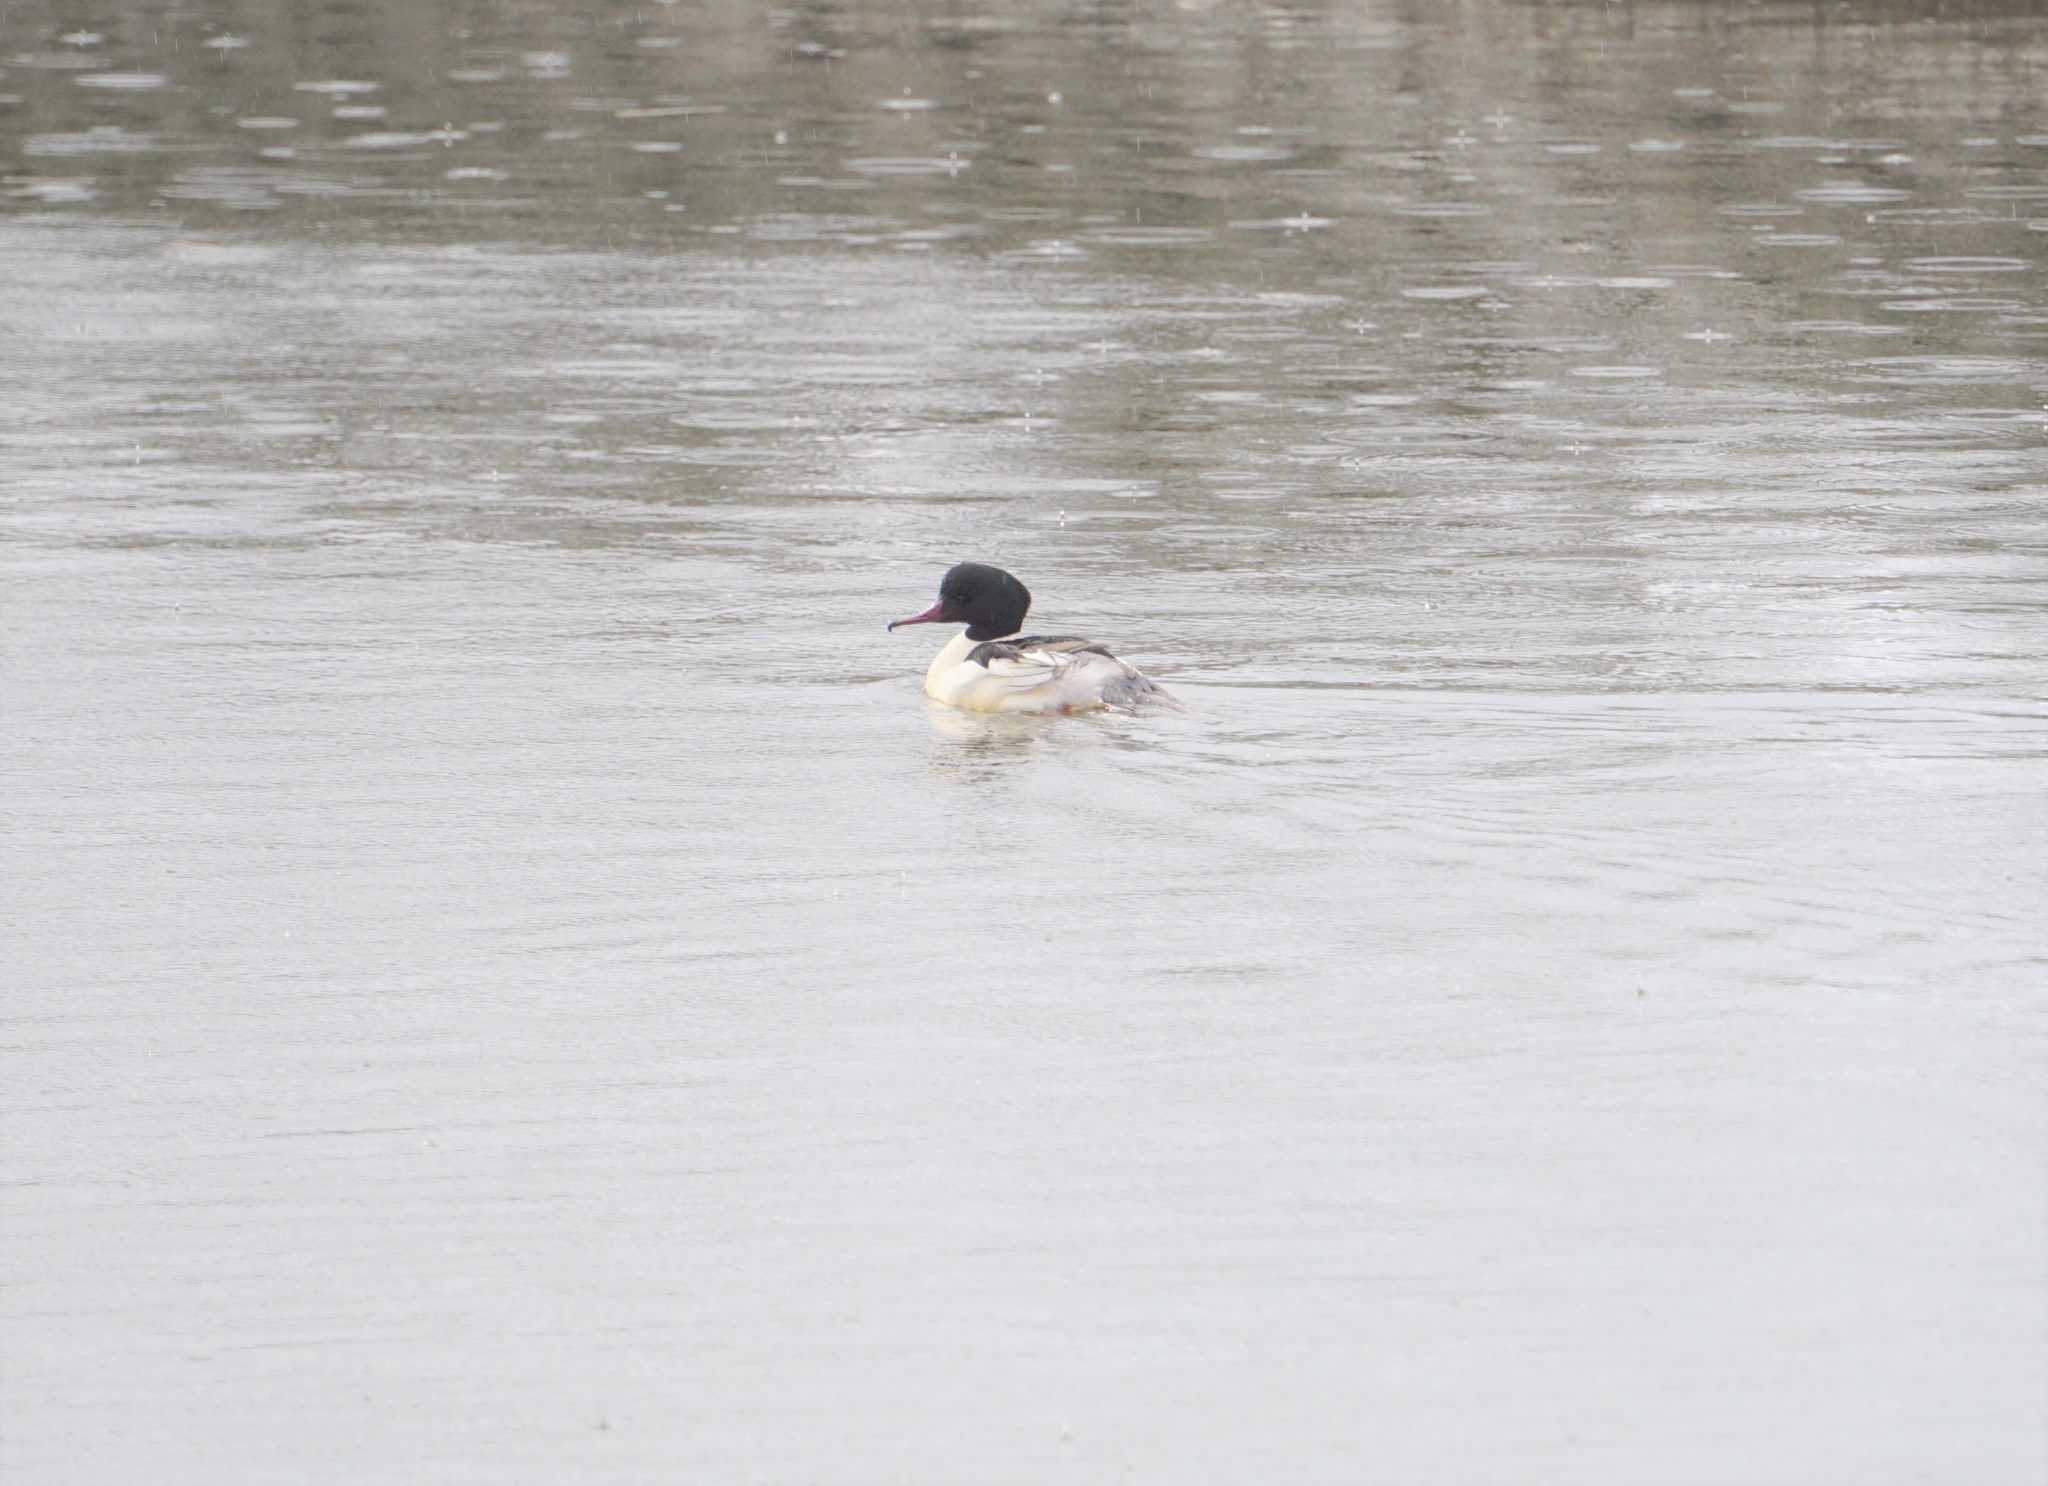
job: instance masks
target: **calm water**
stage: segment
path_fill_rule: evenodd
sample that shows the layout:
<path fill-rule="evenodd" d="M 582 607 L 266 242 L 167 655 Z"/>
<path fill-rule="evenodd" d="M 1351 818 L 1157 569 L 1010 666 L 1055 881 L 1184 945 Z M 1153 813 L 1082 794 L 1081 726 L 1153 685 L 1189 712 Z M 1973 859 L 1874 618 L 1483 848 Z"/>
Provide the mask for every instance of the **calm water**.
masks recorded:
<path fill-rule="evenodd" d="M 1132 3 L 965 6 L 136 5 L 26 4 L 0 17 L 0 539 L 6 774 L 0 1464 L 9 1483 L 768 1482 L 2038 1483 L 2048 1478 L 2048 943 L 2040 927 L 2048 814 L 2048 24 L 2032 4 Z M 918 691 L 932 632 L 883 633 L 968 555 L 1020 572 L 1045 627 L 1105 638 L 1189 703 L 1186 716 L 991 721 L 935 711 Z"/>

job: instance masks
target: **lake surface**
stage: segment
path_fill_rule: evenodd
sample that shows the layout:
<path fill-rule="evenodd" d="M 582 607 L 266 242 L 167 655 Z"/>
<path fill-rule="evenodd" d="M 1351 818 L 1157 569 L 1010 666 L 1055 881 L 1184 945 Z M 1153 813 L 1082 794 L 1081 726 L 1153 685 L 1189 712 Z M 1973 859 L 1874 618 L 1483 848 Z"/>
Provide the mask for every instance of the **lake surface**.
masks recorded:
<path fill-rule="evenodd" d="M 1002 7 L 111 4 L 90 13 L 30 2 L 0 16 L 0 660 L 6 751 L 0 1470 L 12 1486 L 273 1482 L 2038 1483 L 2048 1478 L 2048 622 L 2048 28 L 2035 5 L 1009 3 Z M 962 557 L 1002 563 L 1034 589 L 1034 627 L 1102 638 L 1176 692 L 1185 714 L 992 720 L 936 710 L 919 692 L 935 631 L 883 632 Z"/>

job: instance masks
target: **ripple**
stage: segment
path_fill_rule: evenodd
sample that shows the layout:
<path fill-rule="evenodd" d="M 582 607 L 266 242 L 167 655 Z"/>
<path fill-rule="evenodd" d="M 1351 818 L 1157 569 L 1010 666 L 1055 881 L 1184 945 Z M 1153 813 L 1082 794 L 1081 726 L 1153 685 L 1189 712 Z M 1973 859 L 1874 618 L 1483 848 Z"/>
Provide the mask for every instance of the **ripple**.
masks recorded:
<path fill-rule="evenodd" d="M 333 96 L 351 95 L 380 91 L 382 84 L 373 81 L 351 80 L 315 80 L 298 82 L 293 85 L 294 90 Z"/>
<path fill-rule="evenodd" d="M 1211 488 L 1216 500 L 1263 501 L 1299 493 L 1307 487 L 1303 481 L 1275 478 L 1262 472 L 1239 470 L 1212 470 L 1202 472 L 1195 477 L 1198 482 Z"/>
<path fill-rule="evenodd" d="M 74 80 L 79 86 L 98 89 L 120 91 L 150 91 L 164 86 L 166 80 L 163 74 L 141 72 L 105 72 L 82 74 Z"/>
<path fill-rule="evenodd" d="M 268 170 L 240 167 L 201 167 L 179 172 L 170 184 L 160 188 L 160 194 L 169 199 L 200 201 L 235 210 L 250 211 L 275 210 L 283 204 L 272 191 L 273 176 Z"/>
<path fill-rule="evenodd" d="M 1852 181 L 1837 181 L 1794 193 L 1797 199 L 1831 205 L 1854 205 L 1873 204 L 1906 199 L 1911 193 L 1904 190 Z"/>
<path fill-rule="evenodd" d="M 89 202 L 96 198 L 97 192 L 90 178 L 45 177 L 16 184 L 12 178 L 5 180 L 7 196 L 43 201 L 46 205 L 71 205 Z"/>
<path fill-rule="evenodd" d="M 223 242 L 196 240 L 182 240 L 166 244 L 163 256 L 172 261 L 208 267 L 245 267 L 273 262 L 279 257 L 278 250 L 246 242 Z"/>
<path fill-rule="evenodd" d="M 1486 286 L 1421 286 L 1401 289 L 1402 298 L 1429 301 L 1458 301 L 1480 298 L 1492 293 Z"/>
<path fill-rule="evenodd" d="M 12 55 L 8 60 L 9 65 L 37 70 L 64 71 L 68 70 L 81 71 L 93 68 L 98 60 L 73 53 L 35 52 L 25 52 Z"/>
<path fill-rule="evenodd" d="M 2031 267 L 2024 259 L 1996 257 L 1951 256 L 1909 259 L 1907 267 L 1919 272 L 1968 274 L 2021 272 Z"/>
<path fill-rule="evenodd" d="M 271 189 L 281 194 L 330 199 L 350 197 L 357 194 L 356 189 L 347 182 L 328 178 L 309 176 L 292 176 L 273 181 Z"/>
<path fill-rule="evenodd" d="M 1293 157 L 1294 151 L 1274 146 L 1244 145 L 1231 144 L 1195 148 L 1191 153 L 1198 157 L 1226 163 L 1255 163 L 1285 160 Z"/>
<path fill-rule="evenodd" d="M 670 417 L 669 422 L 678 426 L 716 432 L 752 432 L 809 426 L 812 421 L 784 413 L 742 406 L 709 408 Z"/>
<path fill-rule="evenodd" d="M 844 168 L 859 175 L 888 176 L 951 175 L 968 167 L 971 162 L 960 158 L 916 157 L 864 157 L 844 161 Z"/>
<path fill-rule="evenodd" d="M 996 256 L 1001 259 L 1011 261 L 1077 260 L 1088 257 L 1087 250 L 1073 241 L 1061 239 L 1045 239 L 1035 241 L 1022 247 L 1004 251 Z"/>
<path fill-rule="evenodd" d="M 2030 372 L 2029 363 L 2013 358 L 1982 356 L 1928 355 L 1872 358 L 1857 364 L 1884 374 L 1879 380 L 1902 382 L 1961 383 L 1977 382 L 2010 383 L 2024 380 Z"/>
<path fill-rule="evenodd" d="M 1439 203 L 1410 203 L 1394 206 L 1395 215 L 1423 218 L 1464 218 L 1490 215 L 1495 208 L 1483 203 L 1459 202 L 1443 202 Z"/>
<path fill-rule="evenodd" d="M 659 104 L 651 106 L 633 106 L 614 108 L 612 117 L 622 120 L 641 120 L 700 117 L 724 114 L 727 110 L 724 105 Z"/>
<path fill-rule="evenodd" d="M 2018 185 L 2002 186 L 1985 186 L 1966 189 L 1963 194 L 1967 198 L 1975 200 L 2018 201 L 2048 201 L 2048 186 Z"/>
<path fill-rule="evenodd" d="M 1906 313 L 1992 313 L 2022 310 L 2024 306 L 2016 300 L 1961 296 L 1931 296 L 1883 302 L 1881 307 L 1885 310 Z"/>
<path fill-rule="evenodd" d="M 1304 214 L 1280 219 L 1255 219 L 1231 220 L 1228 225 L 1235 230 L 1302 232 L 1332 226 L 1332 219 Z"/>
<path fill-rule="evenodd" d="M 1789 321 L 1780 328 L 1791 332 L 1816 335 L 1847 335 L 1865 337 L 1887 337 L 1905 333 L 1902 327 L 1867 322 L 1834 320 Z"/>
<path fill-rule="evenodd" d="M 1569 374 L 1575 377 L 1604 380 L 1625 380 L 1655 378 L 1663 375 L 1660 368 L 1636 365 L 1610 365 L 1577 367 L 1571 368 Z"/>
<path fill-rule="evenodd" d="M 155 136 L 130 132 L 118 126 L 97 126 L 79 133 L 56 133 L 31 136 L 23 146 L 27 156 L 56 157 L 109 154 L 122 155 L 155 152 L 159 147 Z"/>
<path fill-rule="evenodd" d="M 1945 208 L 1918 207 L 1881 209 L 1871 214 L 1870 221 L 1878 223 L 1909 225 L 1973 225 L 2003 220 L 1992 213 L 1976 208 Z"/>
<path fill-rule="evenodd" d="M 1213 241 L 1217 235 L 1213 229 L 1197 227 L 1159 226 L 1154 227 L 1133 226 L 1095 229 L 1079 235 L 1091 243 L 1120 246 L 1161 247 L 1190 246 Z"/>

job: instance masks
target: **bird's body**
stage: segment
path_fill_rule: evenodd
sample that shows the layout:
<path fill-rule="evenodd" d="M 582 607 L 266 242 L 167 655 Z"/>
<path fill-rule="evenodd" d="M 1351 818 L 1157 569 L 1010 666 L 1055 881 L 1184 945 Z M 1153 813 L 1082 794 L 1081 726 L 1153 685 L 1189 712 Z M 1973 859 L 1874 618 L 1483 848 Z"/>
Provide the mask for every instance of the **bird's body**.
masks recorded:
<path fill-rule="evenodd" d="M 924 690 L 935 700 L 966 711 L 1024 713 L 1072 712 L 1108 707 L 1130 709 L 1150 702 L 1178 706 L 1162 688 L 1100 645 L 1078 637 L 1018 635 L 1030 605 L 1029 591 L 1002 569 L 972 563 L 955 565 L 942 579 L 940 600 L 926 611 L 889 625 L 959 622 L 968 626 L 941 649 L 926 673 Z"/>
<path fill-rule="evenodd" d="M 1006 640 L 975 642 L 962 632 L 940 650 L 926 673 L 925 692 L 935 700 L 964 710 L 987 712 L 1069 712 L 1104 707 L 1126 707 L 1165 697 L 1165 692 L 1141 673 L 1100 646 L 1076 637 L 1019 636 Z"/>

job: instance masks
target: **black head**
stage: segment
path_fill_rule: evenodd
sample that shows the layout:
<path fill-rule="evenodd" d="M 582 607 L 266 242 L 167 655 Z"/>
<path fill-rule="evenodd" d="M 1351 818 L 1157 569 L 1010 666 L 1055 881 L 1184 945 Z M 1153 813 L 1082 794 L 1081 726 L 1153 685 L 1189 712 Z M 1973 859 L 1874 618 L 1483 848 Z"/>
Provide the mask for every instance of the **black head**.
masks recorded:
<path fill-rule="evenodd" d="M 1001 568 L 971 562 L 954 565 L 941 580 L 939 601 L 919 614 L 892 622 L 887 628 L 934 622 L 967 624 L 967 637 L 980 642 L 1006 637 L 1020 632 L 1032 598 L 1022 583 Z"/>

